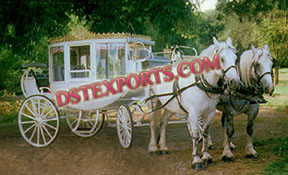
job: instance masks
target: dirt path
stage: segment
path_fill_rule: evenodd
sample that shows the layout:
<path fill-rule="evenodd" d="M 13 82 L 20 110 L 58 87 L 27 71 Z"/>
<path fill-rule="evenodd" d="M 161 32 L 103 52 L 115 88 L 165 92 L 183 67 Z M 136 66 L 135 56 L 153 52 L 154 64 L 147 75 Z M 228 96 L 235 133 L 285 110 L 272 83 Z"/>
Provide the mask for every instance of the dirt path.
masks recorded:
<path fill-rule="evenodd" d="M 271 161 L 276 159 L 269 146 L 255 146 L 260 156 L 257 160 L 246 159 L 244 153 L 246 138 L 246 116 L 238 116 L 235 120 L 235 127 L 234 142 L 238 148 L 234 152 L 235 158 L 235 162 L 224 162 L 220 160 L 222 149 L 223 131 L 220 122 L 220 115 L 218 114 L 213 121 L 211 131 L 216 150 L 211 151 L 215 164 L 202 171 L 193 170 L 190 166 L 191 156 L 192 151 L 190 139 L 188 135 L 184 124 L 178 125 L 169 125 L 167 133 L 167 143 L 172 152 L 170 155 L 158 156 L 150 156 L 147 152 L 147 148 L 149 140 L 149 127 L 136 128 L 135 132 L 133 145 L 131 149 L 127 150 L 122 149 L 117 138 L 116 128 L 104 127 L 97 136 L 90 138 L 81 138 L 73 135 L 65 124 L 61 126 L 61 130 L 57 139 L 49 146 L 45 148 L 34 148 L 25 143 L 20 134 L 16 125 L 2 125 L 0 128 L 0 174 L 69 174 L 123 174 L 127 175 L 134 174 L 200 174 L 244 174 L 251 173 L 257 174 Z M 257 119 L 255 129 L 255 140 L 265 140 L 271 138 L 277 138 L 288 134 L 288 119 L 288 112 L 276 112 L 268 108 L 262 109 Z"/>

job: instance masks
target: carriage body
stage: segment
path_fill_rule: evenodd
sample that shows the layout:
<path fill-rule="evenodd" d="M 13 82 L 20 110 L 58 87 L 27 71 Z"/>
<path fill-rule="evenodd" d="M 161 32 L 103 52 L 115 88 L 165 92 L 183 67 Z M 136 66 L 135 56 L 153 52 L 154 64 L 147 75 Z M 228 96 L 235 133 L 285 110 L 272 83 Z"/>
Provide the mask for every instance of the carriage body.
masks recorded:
<path fill-rule="evenodd" d="M 152 51 L 152 47 L 154 43 L 149 37 L 137 35 L 123 34 L 91 34 L 82 40 L 71 40 L 66 41 L 68 37 L 57 38 L 51 41 L 49 47 L 49 68 L 49 93 L 42 92 L 36 87 L 37 83 L 32 75 L 25 74 L 22 78 L 22 91 L 26 98 L 32 95 L 42 94 L 53 100 L 56 100 L 55 93 L 61 91 L 69 91 L 69 89 L 107 80 L 113 79 L 117 77 L 122 77 L 134 73 L 140 72 L 145 69 L 155 66 L 169 63 L 168 59 L 153 58 Z M 99 109 L 112 104 L 121 98 L 127 99 L 127 97 L 131 97 L 131 93 L 130 96 L 127 88 L 123 92 L 98 99 L 87 101 L 81 101 L 80 103 L 71 105 L 71 103 L 65 106 L 82 110 L 86 110 Z M 140 90 L 132 92 L 134 96 L 142 96 L 144 92 L 143 90 Z M 83 94 L 79 93 L 81 95 L 81 99 L 84 99 Z M 92 91 L 88 91 L 88 93 L 92 93 Z"/>
<path fill-rule="evenodd" d="M 130 147 L 132 142 L 132 129 L 134 120 L 130 109 L 132 103 L 140 99 L 144 100 L 145 90 L 140 88 L 132 91 L 124 87 L 123 92 L 92 100 L 84 101 L 84 93 L 79 93 L 81 99 L 80 103 L 76 104 L 68 103 L 65 107 L 56 106 L 56 93 L 64 91 L 68 92 L 71 88 L 79 87 L 97 82 L 108 81 L 118 77 L 122 77 L 148 69 L 156 66 L 170 63 L 170 60 L 162 57 L 154 57 L 152 53 L 152 47 L 155 43 L 148 37 L 139 35 L 123 34 L 96 34 L 88 32 L 83 34 L 69 35 L 51 40 L 48 47 L 49 61 L 48 71 L 49 75 L 49 87 L 41 87 L 36 75 L 42 72 L 45 65 L 41 64 L 33 63 L 24 66 L 24 73 L 21 80 L 21 87 L 24 95 L 27 99 L 23 103 L 19 111 L 18 120 L 20 131 L 25 140 L 33 146 L 40 147 L 49 145 L 55 138 L 58 132 L 60 118 L 66 118 L 68 125 L 75 134 L 82 137 L 89 137 L 95 135 L 101 128 L 103 124 L 105 116 L 111 118 L 112 115 L 117 118 L 117 124 L 115 121 L 113 126 L 117 126 L 118 134 L 121 145 L 125 148 Z M 131 132 L 129 138 L 123 136 L 123 134 Z M 92 89 L 87 93 L 92 97 Z M 102 83 L 103 92 L 105 92 L 105 88 Z M 124 124 L 127 131 L 123 131 Z"/>

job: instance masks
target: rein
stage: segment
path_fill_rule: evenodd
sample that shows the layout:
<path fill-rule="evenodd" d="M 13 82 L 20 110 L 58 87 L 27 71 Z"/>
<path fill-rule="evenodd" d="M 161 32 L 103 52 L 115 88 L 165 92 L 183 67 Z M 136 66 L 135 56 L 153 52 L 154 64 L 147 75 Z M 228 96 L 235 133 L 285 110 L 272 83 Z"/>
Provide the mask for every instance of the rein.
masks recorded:
<path fill-rule="evenodd" d="M 152 110 L 148 112 L 144 112 L 141 107 L 137 104 L 140 108 L 143 113 L 148 114 L 149 114 L 158 110 L 164 107 L 171 101 L 176 97 L 178 102 L 179 103 L 180 103 L 179 99 L 177 97 L 178 95 L 189 88 L 190 88 L 200 83 L 201 82 L 197 81 L 191 84 L 180 89 L 179 90 L 178 81 L 176 81 L 173 83 L 173 87 L 177 87 L 172 89 L 174 89 L 173 92 L 169 93 L 155 95 L 155 94 L 151 96 L 146 99 L 145 98 L 145 103 L 149 102 L 148 101 L 153 99 L 157 97 L 161 97 L 165 96 L 172 95 L 165 103 Z M 184 111 L 188 113 L 181 104 L 182 107 L 179 107 L 183 110 L 184 108 Z M 177 88 L 178 85 L 178 90 Z"/>

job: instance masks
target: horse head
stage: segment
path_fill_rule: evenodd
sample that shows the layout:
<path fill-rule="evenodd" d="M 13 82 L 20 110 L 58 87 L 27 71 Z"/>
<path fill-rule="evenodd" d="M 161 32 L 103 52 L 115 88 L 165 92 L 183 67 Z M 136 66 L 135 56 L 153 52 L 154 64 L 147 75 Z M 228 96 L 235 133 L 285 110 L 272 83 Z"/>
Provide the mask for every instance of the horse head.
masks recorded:
<path fill-rule="evenodd" d="M 272 71 L 273 59 L 269 51 L 269 48 L 267 44 L 265 44 L 263 49 L 259 48 L 256 49 L 252 44 L 251 49 L 253 54 L 252 58 L 251 71 L 251 75 L 253 80 L 257 82 L 255 83 L 260 86 L 265 93 L 269 93 L 271 96 L 274 90 L 274 85 L 272 79 Z"/>
<path fill-rule="evenodd" d="M 235 64 L 237 56 L 236 55 L 236 50 L 232 43 L 232 41 L 230 37 L 225 41 L 227 42 L 218 42 L 216 38 L 214 36 L 213 38 L 214 47 L 213 51 L 213 55 L 217 54 L 220 59 L 221 59 L 221 63 L 222 69 L 216 72 L 218 75 L 223 77 L 225 82 L 226 82 L 231 89 L 237 89 L 240 83 L 240 79 L 237 73 L 237 68 Z"/>

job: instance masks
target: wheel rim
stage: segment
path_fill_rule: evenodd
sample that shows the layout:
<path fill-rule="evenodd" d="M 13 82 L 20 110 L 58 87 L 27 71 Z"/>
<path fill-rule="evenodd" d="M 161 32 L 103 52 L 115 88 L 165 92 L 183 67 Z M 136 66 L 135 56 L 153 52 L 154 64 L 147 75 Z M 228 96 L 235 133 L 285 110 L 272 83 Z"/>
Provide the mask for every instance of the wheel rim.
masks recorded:
<path fill-rule="evenodd" d="M 85 112 L 85 113 L 80 111 L 78 116 L 75 112 L 73 116 L 67 117 L 66 116 L 66 121 L 72 132 L 78 136 L 83 137 L 89 137 L 93 136 L 99 132 L 103 125 L 104 121 L 104 115 L 100 115 L 99 117 L 99 110 L 94 111 L 96 112 Z"/>
<path fill-rule="evenodd" d="M 132 145 L 133 129 L 133 125 L 131 113 L 128 107 L 124 106 L 120 106 L 117 115 L 117 127 L 118 135 L 120 142 L 121 146 L 124 148 L 128 148 Z"/>
<path fill-rule="evenodd" d="M 45 97 L 41 96 L 31 96 L 23 102 L 18 115 L 18 123 L 21 134 L 27 142 L 33 146 L 38 147 L 43 147 L 49 145 L 56 137 L 58 133 L 59 129 L 59 116 L 57 110 L 52 101 L 51 101 Z"/>

